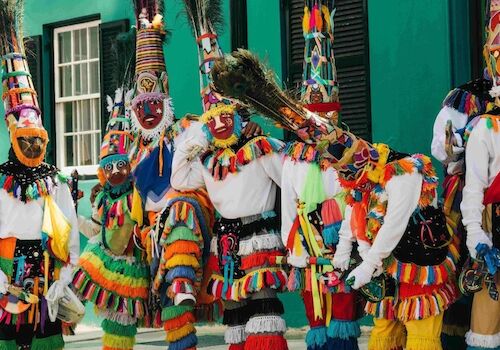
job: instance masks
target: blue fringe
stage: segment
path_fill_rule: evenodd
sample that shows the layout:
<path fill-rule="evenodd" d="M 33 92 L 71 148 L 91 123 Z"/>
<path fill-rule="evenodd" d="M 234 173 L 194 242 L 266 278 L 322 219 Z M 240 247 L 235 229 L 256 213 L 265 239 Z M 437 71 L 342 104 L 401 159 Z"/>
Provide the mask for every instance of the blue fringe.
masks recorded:
<path fill-rule="evenodd" d="M 306 341 L 307 347 L 308 350 L 316 349 L 317 350 L 322 348 L 327 342 L 327 332 L 326 327 L 322 326 L 318 327 L 314 327 L 310 329 L 307 333 L 305 341 Z"/>
<path fill-rule="evenodd" d="M 351 338 L 359 338 L 361 334 L 360 328 L 359 324 L 355 321 L 332 320 L 328 328 L 327 333 L 328 337 L 336 339 L 348 340 Z"/>
<path fill-rule="evenodd" d="M 171 350 L 183 350 L 196 346 L 198 342 L 197 337 L 193 332 L 185 337 L 175 342 L 169 343 L 168 349 Z"/>
<path fill-rule="evenodd" d="M 188 279 L 192 281 L 196 280 L 196 275 L 194 270 L 192 267 L 184 266 L 177 266 L 168 271 L 166 275 L 166 280 L 167 282 L 171 282 L 176 278 L 184 278 Z"/>
<path fill-rule="evenodd" d="M 322 234 L 325 245 L 330 246 L 335 246 L 338 244 L 339 240 L 339 232 L 341 224 L 341 222 L 337 222 L 330 225 L 326 225 L 323 230 Z"/>
<path fill-rule="evenodd" d="M 347 340 L 343 339 L 335 339 L 329 338 L 328 341 L 328 350 L 359 350 L 358 342 L 356 338 L 351 338 Z"/>

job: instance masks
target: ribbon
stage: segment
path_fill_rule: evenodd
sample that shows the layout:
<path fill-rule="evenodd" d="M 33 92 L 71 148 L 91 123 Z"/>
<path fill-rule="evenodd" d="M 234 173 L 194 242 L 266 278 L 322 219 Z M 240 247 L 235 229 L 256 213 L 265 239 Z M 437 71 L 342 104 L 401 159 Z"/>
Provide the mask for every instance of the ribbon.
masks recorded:
<path fill-rule="evenodd" d="M 229 285 L 233 285 L 234 269 L 234 261 L 231 256 L 225 256 L 223 257 L 224 265 L 224 283 L 222 292 L 224 296 L 226 294 L 229 287 Z"/>
<path fill-rule="evenodd" d="M 497 272 L 500 265 L 500 250 L 496 247 L 491 248 L 487 245 L 483 243 L 480 243 L 476 246 L 477 256 L 483 258 L 487 268 L 489 274 L 494 276 Z"/>

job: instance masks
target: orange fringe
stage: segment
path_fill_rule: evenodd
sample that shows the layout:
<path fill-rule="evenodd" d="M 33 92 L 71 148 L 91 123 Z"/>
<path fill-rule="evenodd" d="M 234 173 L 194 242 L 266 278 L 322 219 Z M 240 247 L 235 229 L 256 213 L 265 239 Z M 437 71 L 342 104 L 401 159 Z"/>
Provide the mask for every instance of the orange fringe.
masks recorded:
<path fill-rule="evenodd" d="M 124 297 L 131 298 L 140 298 L 147 299 L 149 294 L 148 288 L 139 287 L 141 288 L 134 288 L 130 286 L 125 286 L 114 281 L 109 280 L 102 276 L 100 272 L 90 261 L 81 259 L 79 261 L 80 266 L 86 273 L 90 275 L 93 282 L 99 285 L 103 288 L 112 291 L 120 290 L 120 292 Z"/>
<path fill-rule="evenodd" d="M 163 256 L 164 259 L 167 260 L 171 259 L 174 255 L 179 254 L 190 254 L 194 255 L 199 259 L 202 253 L 197 243 L 192 241 L 184 241 L 180 240 L 173 243 L 166 247 Z"/>

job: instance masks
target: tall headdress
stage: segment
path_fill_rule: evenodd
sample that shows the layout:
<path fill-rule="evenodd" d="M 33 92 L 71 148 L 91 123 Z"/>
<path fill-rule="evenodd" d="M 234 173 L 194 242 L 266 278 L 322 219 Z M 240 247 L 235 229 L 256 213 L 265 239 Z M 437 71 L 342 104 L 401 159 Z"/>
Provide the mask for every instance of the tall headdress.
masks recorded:
<path fill-rule="evenodd" d="M 306 106 L 311 111 L 319 113 L 337 122 L 340 108 L 339 97 L 339 92 L 333 47 L 334 39 L 334 17 L 336 10 L 334 9 L 330 12 L 329 6 L 333 6 L 333 1 L 325 0 L 306 0 L 304 8 L 303 25 L 303 33 L 305 41 L 303 75 L 303 80 L 301 88 L 301 100 Z"/>
<path fill-rule="evenodd" d="M 221 29 L 223 23 L 222 8 L 222 0 L 184 0 L 186 13 L 198 46 L 200 83 L 200 89 L 202 101 L 203 112 L 200 121 L 205 124 L 203 127 L 208 138 L 215 142 L 215 145 L 224 148 L 228 147 L 237 142 L 239 138 L 241 130 L 241 119 L 232 100 L 224 97 L 214 90 L 211 75 L 211 71 L 215 61 L 218 58 L 223 57 L 223 53 L 219 45 L 217 31 Z M 220 139 L 210 131 L 209 125 L 214 117 L 223 115 L 230 116 L 233 120 L 234 129 L 229 137 Z"/>
<path fill-rule="evenodd" d="M 19 162 L 29 167 L 39 166 L 43 161 L 49 136 L 43 126 L 41 114 L 34 85 L 30 74 L 23 43 L 23 35 L 22 30 L 23 22 L 24 0 L 0 0 L 0 47 L 2 58 L 2 77 L 3 93 L 2 97 L 5 111 L 5 118 L 10 137 L 13 154 Z"/>
<path fill-rule="evenodd" d="M 131 117 L 133 130 L 141 135 L 143 139 L 150 140 L 159 137 L 164 130 L 174 122 L 174 116 L 172 102 L 169 95 L 168 78 L 164 61 L 163 42 L 166 34 L 163 24 L 163 0 L 133 0 L 137 23 L 135 81 L 132 103 Z"/>
<path fill-rule="evenodd" d="M 107 96 L 107 110 L 110 114 L 106 129 L 106 133 L 103 138 L 100 150 L 100 175 L 101 181 L 105 180 L 101 177 L 103 171 L 108 168 L 128 166 L 129 161 L 128 154 L 133 137 L 131 133 L 131 122 L 130 117 L 126 111 L 125 101 L 126 93 L 132 86 L 134 78 L 135 42 L 135 34 L 133 30 L 128 33 L 124 33 L 119 35 L 113 45 L 112 50 L 115 57 L 116 64 L 113 71 L 113 80 L 117 87 L 114 98 Z"/>
<path fill-rule="evenodd" d="M 500 0 L 492 0 L 487 1 L 488 9 L 486 29 L 486 41 L 483 52 L 488 72 L 492 80 L 493 87 L 490 91 L 491 96 L 495 98 L 495 102 L 497 106 L 500 106 L 500 31 Z"/>

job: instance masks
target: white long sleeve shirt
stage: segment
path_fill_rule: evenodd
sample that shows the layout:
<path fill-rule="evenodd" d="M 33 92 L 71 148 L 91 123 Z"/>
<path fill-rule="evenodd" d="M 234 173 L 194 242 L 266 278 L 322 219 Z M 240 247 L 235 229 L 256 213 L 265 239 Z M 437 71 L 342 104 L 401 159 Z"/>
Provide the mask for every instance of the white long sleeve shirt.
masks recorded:
<path fill-rule="evenodd" d="M 482 226 L 482 215 L 484 208 L 483 202 L 485 190 L 490 186 L 500 170 L 500 133 L 488 128 L 486 124 L 486 119 L 481 119 L 474 128 L 469 137 L 466 149 L 466 177 L 461 208 L 463 219 L 463 224 L 467 227 L 468 236 L 483 231 Z"/>
<path fill-rule="evenodd" d="M 201 134 L 196 137 L 189 137 L 179 144 L 174 154 L 171 181 L 172 187 L 178 190 L 191 190 L 205 187 L 215 208 L 224 218 L 232 219 L 259 214 L 274 209 L 276 197 L 276 186 L 280 186 L 282 175 L 282 155 L 278 153 L 272 153 L 253 160 L 248 164 L 244 166 L 236 173 L 229 173 L 224 180 L 215 180 L 210 173 L 202 164 L 198 157 L 192 161 L 187 160 L 190 151 L 195 144 L 206 149 L 207 141 Z"/>
<path fill-rule="evenodd" d="M 364 254 L 363 260 L 368 262 L 374 266 L 380 268 L 384 259 L 388 257 L 396 247 L 403 236 L 411 216 L 417 207 L 420 199 L 423 176 L 417 172 L 397 176 L 393 176 L 386 184 L 385 189 L 387 196 L 387 208 L 383 223 L 374 240 L 370 248 Z"/>
<path fill-rule="evenodd" d="M 292 226 L 297 214 L 297 202 L 303 193 L 310 167 L 317 166 L 317 164 L 297 161 L 286 158 L 283 164 L 283 173 L 281 189 L 281 196 L 282 222 L 281 231 L 282 241 L 286 244 Z M 331 198 L 340 193 L 342 189 L 339 181 L 337 172 L 333 168 L 329 168 L 321 172 L 322 180 L 325 196 L 324 200 Z"/>
<path fill-rule="evenodd" d="M 20 240 L 42 240 L 42 225 L 44 209 L 44 199 L 42 198 L 25 203 L 13 197 L 3 189 L 0 189 L 0 239 L 14 237 Z M 70 263 L 76 265 L 78 261 L 80 251 L 79 250 L 80 246 L 78 221 L 69 187 L 66 183 L 60 183 L 54 188 L 52 196 L 55 202 L 71 225 L 71 229 L 69 247 Z"/>

